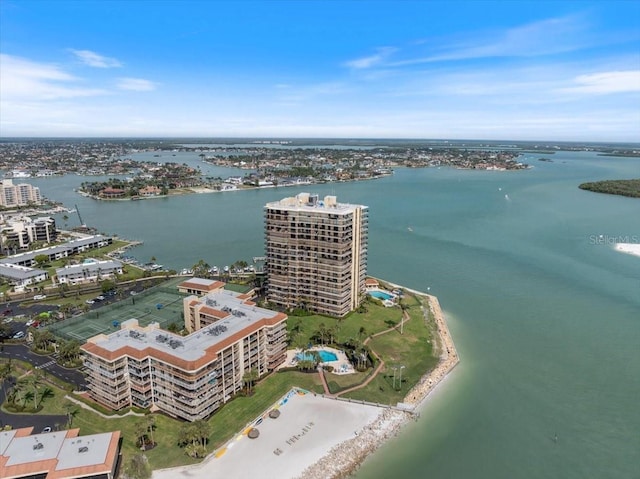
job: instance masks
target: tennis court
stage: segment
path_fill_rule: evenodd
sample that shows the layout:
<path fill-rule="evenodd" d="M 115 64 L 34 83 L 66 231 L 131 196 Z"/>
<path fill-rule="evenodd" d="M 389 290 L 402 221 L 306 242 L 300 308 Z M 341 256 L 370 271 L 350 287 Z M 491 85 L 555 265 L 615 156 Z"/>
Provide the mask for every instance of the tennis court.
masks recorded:
<path fill-rule="evenodd" d="M 49 329 L 57 336 L 67 339 L 75 339 L 83 343 L 89 338 L 101 333 L 108 334 L 118 330 L 122 322 L 133 318 L 137 319 L 142 327 L 157 321 L 164 330 L 173 322 L 183 325 L 183 298 L 188 295 L 177 292 L 176 285 L 183 280 L 173 280 L 132 296 L 127 297 L 119 301 L 91 311 L 82 315 L 70 318 L 52 325 Z"/>

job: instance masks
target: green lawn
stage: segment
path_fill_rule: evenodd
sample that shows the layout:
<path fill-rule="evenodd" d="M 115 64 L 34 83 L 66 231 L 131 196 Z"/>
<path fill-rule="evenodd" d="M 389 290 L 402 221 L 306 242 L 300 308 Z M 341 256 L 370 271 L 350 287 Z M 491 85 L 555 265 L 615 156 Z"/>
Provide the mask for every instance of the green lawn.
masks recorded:
<path fill-rule="evenodd" d="M 320 393 L 322 389 L 317 373 L 309 374 L 292 371 L 292 372 L 275 373 L 256 384 L 253 395 L 249 397 L 237 397 L 218 410 L 209 420 L 211 431 L 209 446 L 210 452 L 222 445 L 243 429 L 246 425 L 265 411 L 294 386 Z M 155 469 L 195 463 L 199 461 L 188 457 L 177 444 L 180 429 L 185 422 L 160 414 L 155 414 L 156 426 L 154 430 L 154 438 L 157 443 L 155 448 L 146 452 L 151 467 Z M 142 419 L 134 416 L 119 417 L 117 413 L 111 418 L 106 418 L 78 406 L 71 427 L 80 427 L 81 436 L 120 429 L 123 439 L 123 452 L 126 461 L 128 457 L 139 452 L 135 445 L 135 424 Z M 42 410 L 37 414 L 65 414 L 63 406 L 66 401 L 63 397 L 68 393 L 58 388 L 48 384 L 54 395 L 44 400 Z M 60 424 L 59 428 L 65 428 L 67 424 Z"/>
<path fill-rule="evenodd" d="M 353 312 L 341 320 L 334 318 L 316 315 L 304 316 L 290 316 L 287 325 L 292 344 L 299 342 L 306 344 L 323 323 L 326 328 L 335 328 L 335 342 L 343 343 L 352 338 L 360 338 L 360 328 L 365 328 L 364 337 L 387 329 L 399 323 L 401 318 L 401 310 L 397 308 L 387 308 L 383 306 L 376 300 L 365 301 L 366 313 Z"/>
<path fill-rule="evenodd" d="M 348 397 L 386 404 L 395 404 L 401 400 L 422 375 L 437 364 L 437 358 L 433 356 L 432 340 L 435 328 L 432 317 L 426 325 L 419 300 L 411 295 L 406 295 L 404 302 L 412 319 L 404 323 L 402 335 L 396 330 L 371 339 L 368 344 L 385 361 L 386 367 L 366 388 L 344 395 Z M 286 371 L 272 374 L 256 384 L 251 397 L 237 397 L 218 410 L 209 420 L 211 432 L 208 448 L 210 452 L 221 446 L 272 405 L 289 390 L 295 386 L 319 393 L 323 391 L 317 372 L 309 374 L 296 371 Z M 353 313 L 341 321 L 332 318 L 317 316 L 291 317 L 287 324 L 294 341 L 306 343 L 322 322 L 328 328 L 336 328 L 335 340 L 339 342 L 380 332 L 399 324 L 401 317 L 401 308 L 386 308 L 374 301 L 366 301 L 367 313 Z M 188 457 L 176 443 L 180 429 L 184 423 L 157 413 L 154 438 L 158 445 L 146 454 L 153 469 L 163 468 L 198 462 Z M 125 461 L 139 450 L 135 447 L 135 425 L 139 419 L 134 416 L 106 418 L 78 406 L 72 426 L 80 428 L 83 435 L 115 430 L 122 432 Z M 327 374 L 328 383 L 341 390 L 363 382 L 372 372 L 368 371 L 361 373 L 342 376 Z M 54 397 L 46 399 L 41 414 L 64 414 L 63 405 L 65 392 L 53 386 Z M 397 390 L 393 389 L 393 366 L 403 365 L 403 382 L 400 387 L 398 373 Z M 365 328 L 366 334 L 360 334 L 360 328 Z"/>
<path fill-rule="evenodd" d="M 411 319 L 404 323 L 403 334 L 396 330 L 372 339 L 368 344 L 381 358 L 385 362 L 385 366 L 376 378 L 364 388 L 344 395 L 356 399 L 363 399 L 384 404 L 393 404 L 402 400 L 407 393 L 420 379 L 426 372 L 432 369 L 437 365 L 438 359 L 433 352 L 433 342 L 435 326 L 432 317 L 426 325 L 419 301 L 415 298 L 407 298 L 406 302 Z M 393 389 L 393 367 L 396 367 L 396 390 Z M 399 380 L 400 366 L 405 366 L 402 370 L 402 386 Z M 424 308 L 428 310 L 426 302 Z"/>
<path fill-rule="evenodd" d="M 370 375 L 370 371 L 365 372 L 357 372 L 350 374 L 341 375 L 330 373 L 326 373 L 326 380 L 330 390 L 330 392 L 334 394 L 338 392 L 360 384 Z"/>

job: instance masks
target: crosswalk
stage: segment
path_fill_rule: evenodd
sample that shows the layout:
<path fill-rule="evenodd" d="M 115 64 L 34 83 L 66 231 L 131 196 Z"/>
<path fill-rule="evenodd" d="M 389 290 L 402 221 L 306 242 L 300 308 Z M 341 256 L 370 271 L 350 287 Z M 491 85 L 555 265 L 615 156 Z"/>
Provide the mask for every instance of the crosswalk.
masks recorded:
<path fill-rule="evenodd" d="M 55 359 L 40 365 L 36 366 L 35 369 L 43 369 L 56 363 Z"/>

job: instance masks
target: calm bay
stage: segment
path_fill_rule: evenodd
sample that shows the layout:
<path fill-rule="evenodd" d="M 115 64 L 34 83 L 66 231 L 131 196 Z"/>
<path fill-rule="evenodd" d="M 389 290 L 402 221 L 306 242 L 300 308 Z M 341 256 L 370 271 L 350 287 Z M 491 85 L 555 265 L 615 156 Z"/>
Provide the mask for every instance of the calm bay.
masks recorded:
<path fill-rule="evenodd" d="M 639 177 L 640 159 L 600 157 L 590 152 L 557 152 L 550 162 L 537 162 L 538 154 L 523 157 L 534 169 L 508 172 L 457 170 L 447 168 L 397 169 L 393 176 L 371 181 L 192 195 L 131 202 L 94 201 L 72 191 L 83 181 L 95 181 L 100 177 L 31 178 L 25 181 L 41 188 L 42 194 L 71 208 L 77 205 L 84 221 L 105 233 L 145 242 L 130 253 L 144 263 L 154 257 L 166 267 L 180 270 L 202 259 L 219 266 L 263 255 L 263 204 L 304 191 L 336 195 L 341 202 L 360 203 L 370 206 L 369 274 L 439 296 L 461 358 L 461 363 L 428 400 L 419 419 L 367 460 L 355 477 L 359 479 L 395 477 L 476 478 L 637 478 L 640 446 L 640 353 L 640 258 L 616 252 L 612 242 L 640 242 L 640 200 L 585 192 L 576 187 L 586 181 Z M 203 164 L 195 153 L 179 153 L 164 160 L 199 164 L 206 175 L 226 177 L 245 173 Z M 78 216 L 69 214 L 68 220 L 56 216 L 60 228 L 79 224 Z"/>

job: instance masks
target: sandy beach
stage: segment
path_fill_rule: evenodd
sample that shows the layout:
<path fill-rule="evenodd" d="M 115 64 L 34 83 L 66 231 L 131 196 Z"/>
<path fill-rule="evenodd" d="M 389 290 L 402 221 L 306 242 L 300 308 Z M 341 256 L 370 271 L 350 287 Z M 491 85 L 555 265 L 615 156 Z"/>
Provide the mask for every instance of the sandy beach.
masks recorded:
<path fill-rule="evenodd" d="M 615 247 L 617 251 L 629 254 L 640 257 L 640 243 L 617 243 Z"/>
<path fill-rule="evenodd" d="M 356 437 L 356 432 L 360 435 L 364 426 L 374 423 L 385 410 L 377 407 L 326 398 L 312 393 L 308 393 L 302 396 L 295 393 L 280 409 L 281 413 L 277 419 L 266 418 L 257 426 L 261 435 L 255 439 L 249 439 L 245 434 L 239 434 L 215 454 L 211 455 L 201 464 L 154 471 L 153 479 L 173 479 L 177 478 L 206 479 L 213 477 L 225 477 L 234 479 L 264 477 L 292 478 L 300 475 L 308 465 L 314 463 L 327 455 L 335 445 Z M 395 413 L 403 416 L 407 413 Z"/>
<path fill-rule="evenodd" d="M 238 433 L 229 443 L 212 454 L 200 464 L 154 471 L 153 479 L 231 477 L 235 478 L 276 477 L 283 479 L 343 479 L 353 473 L 366 458 L 390 438 L 396 436 L 405 423 L 417 418 L 417 410 L 424 402 L 428 395 L 451 371 L 460 361 L 437 298 L 422 292 L 407 290 L 428 299 L 429 309 L 422 309 L 426 321 L 431 312 L 436 323 L 440 361 L 434 370 L 424 376 L 408 393 L 404 400 L 405 410 L 369 405 L 326 397 L 310 393 L 304 395 L 291 393 L 287 402 L 280 407 L 281 415 L 276 419 L 265 417 L 258 426 L 261 435 L 256 439 L 249 439 L 246 435 L 247 430 Z"/>

